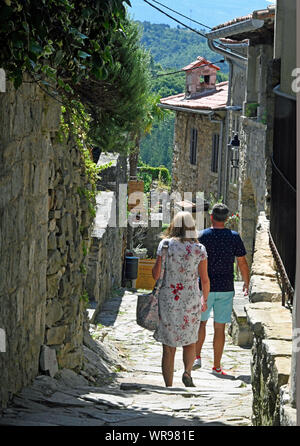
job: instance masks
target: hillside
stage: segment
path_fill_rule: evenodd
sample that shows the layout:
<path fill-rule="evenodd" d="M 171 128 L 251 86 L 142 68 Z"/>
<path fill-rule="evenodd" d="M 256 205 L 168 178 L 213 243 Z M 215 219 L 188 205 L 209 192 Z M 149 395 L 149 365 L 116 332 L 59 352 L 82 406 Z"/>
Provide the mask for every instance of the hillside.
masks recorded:
<path fill-rule="evenodd" d="M 179 70 L 193 61 L 200 55 L 213 62 L 223 60 L 221 56 L 211 51 L 206 43 L 206 39 L 187 29 L 178 27 L 173 29 L 169 25 L 159 24 L 152 24 L 148 22 L 138 22 L 142 32 L 141 43 L 150 53 L 152 58 L 151 64 L 152 81 L 152 90 L 161 97 L 165 97 L 183 92 L 185 88 L 185 72 L 162 76 L 160 74 L 173 72 Z M 141 158 L 143 162 L 155 167 L 162 165 L 166 167 L 171 171 L 173 146 L 174 120 L 174 113 L 166 110 L 164 122 L 154 123 L 151 134 L 146 136 L 141 143 Z M 218 83 L 228 79 L 228 67 L 226 63 L 216 63 L 221 69 L 217 76 Z"/>
<path fill-rule="evenodd" d="M 210 50 L 208 46 L 205 38 L 185 28 L 181 27 L 172 28 L 168 25 L 162 24 L 152 24 L 148 22 L 138 22 L 141 28 L 143 33 L 141 41 L 144 47 L 151 52 L 155 62 L 160 64 L 165 69 L 179 69 L 185 66 L 200 56 L 204 57 L 212 62 L 222 60 L 222 56 Z M 221 72 L 228 73 L 228 67 L 226 63 L 220 63 Z M 206 33 L 203 30 L 199 32 Z"/>

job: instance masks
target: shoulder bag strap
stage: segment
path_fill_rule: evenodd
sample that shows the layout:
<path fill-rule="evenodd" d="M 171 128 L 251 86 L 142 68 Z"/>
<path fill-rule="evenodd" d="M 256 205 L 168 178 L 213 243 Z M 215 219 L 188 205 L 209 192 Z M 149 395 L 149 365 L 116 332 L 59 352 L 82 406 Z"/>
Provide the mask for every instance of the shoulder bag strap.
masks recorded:
<path fill-rule="evenodd" d="M 157 284 L 155 287 L 155 294 L 157 294 L 161 287 L 163 281 L 165 270 L 166 262 L 166 258 L 168 247 L 168 241 L 165 241 L 162 248 L 162 255 L 161 270 L 159 279 Z"/>

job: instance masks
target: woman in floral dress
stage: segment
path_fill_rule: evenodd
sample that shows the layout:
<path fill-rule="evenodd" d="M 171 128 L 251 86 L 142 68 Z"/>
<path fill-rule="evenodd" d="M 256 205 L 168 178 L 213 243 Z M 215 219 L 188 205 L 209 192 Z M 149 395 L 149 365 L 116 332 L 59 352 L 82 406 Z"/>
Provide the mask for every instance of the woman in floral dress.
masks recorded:
<path fill-rule="evenodd" d="M 205 247 L 197 241 L 195 227 L 195 222 L 190 212 L 178 212 L 171 223 L 158 247 L 157 254 L 157 259 L 152 272 L 154 279 L 158 280 L 161 271 L 162 249 L 164 242 L 168 241 L 164 279 L 159 294 L 159 323 L 153 338 L 163 343 L 162 372 L 166 387 L 173 386 L 174 363 L 176 347 L 183 346 L 183 354 L 184 372 L 182 376 L 182 380 L 185 386 L 194 387 L 191 376 L 191 372 L 195 356 L 195 344 L 198 339 L 198 333 L 201 317 L 201 311 L 207 310 L 206 301 L 208 296 L 210 283 L 207 272 L 207 256 Z M 198 280 L 200 274 L 203 294 L 201 298 Z"/>

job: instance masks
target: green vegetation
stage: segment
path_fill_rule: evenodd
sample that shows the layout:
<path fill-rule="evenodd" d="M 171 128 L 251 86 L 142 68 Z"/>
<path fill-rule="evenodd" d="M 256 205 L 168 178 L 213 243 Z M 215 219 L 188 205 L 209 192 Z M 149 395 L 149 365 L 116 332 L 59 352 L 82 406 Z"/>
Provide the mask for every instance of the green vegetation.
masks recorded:
<path fill-rule="evenodd" d="M 89 296 L 86 290 L 84 290 L 84 292 L 80 297 L 80 301 L 82 301 L 85 308 L 87 308 L 87 307 L 89 303 Z"/>
<path fill-rule="evenodd" d="M 151 86 L 152 92 L 160 97 L 165 97 L 178 94 L 184 92 L 185 88 L 185 74 L 184 72 L 162 76 L 162 74 L 175 72 L 179 70 L 193 61 L 200 55 L 211 61 L 221 68 L 222 72 L 217 72 L 217 82 L 228 80 L 228 67 L 226 63 L 218 63 L 223 57 L 211 51 L 207 44 L 206 39 L 187 29 L 179 27 L 172 29 L 169 25 L 159 24 L 151 24 L 148 22 L 137 22 L 142 31 L 141 43 L 150 53 L 151 57 L 150 64 L 150 70 L 152 75 L 151 82 Z M 172 169 L 172 156 L 175 113 L 164 109 L 163 114 L 163 119 L 159 121 L 154 121 L 151 132 L 142 139 L 141 144 L 140 156 L 142 161 L 149 165 L 157 167 L 162 165 L 168 168 L 171 173 Z"/>
<path fill-rule="evenodd" d="M 96 146 L 102 151 L 114 151 L 129 154 L 129 159 L 137 162 L 140 139 L 150 131 L 154 117 L 163 114 L 156 106 L 159 98 L 156 92 L 151 90 L 150 65 L 150 56 L 147 50 L 141 46 L 140 27 L 128 17 L 125 6 L 130 4 L 130 0 L 108 0 L 104 1 L 86 0 L 3 0 L 0 5 L 0 43 L 2 50 L 0 56 L 0 65 L 6 72 L 7 76 L 17 90 L 24 82 L 37 84 L 43 91 L 61 104 L 62 108 L 60 137 L 62 141 L 73 141 L 76 146 L 80 148 L 87 181 L 86 186 L 77 191 L 83 200 L 88 200 L 90 213 L 94 216 L 95 194 L 95 186 L 99 176 L 99 172 L 91 159 L 91 149 Z"/>
<path fill-rule="evenodd" d="M 171 186 L 171 176 L 169 171 L 166 167 L 162 166 L 157 167 L 153 167 L 144 163 L 140 160 L 138 170 L 138 179 L 144 180 L 144 190 L 146 193 L 150 191 L 151 183 L 156 180 L 158 183 L 158 185 L 168 188 Z"/>
<path fill-rule="evenodd" d="M 138 22 L 143 30 L 142 43 L 146 49 L 150 50 L 155 62 L 160 64 L 165 69 L 180 69 L 196 59 L 199 55 L 213 62 L 222 60 L 222 56 L 210 50 L 208 46 L 205 38 L 185 28 L 178 26 L 174 28 L 164 24 L 153 24 L 146 22 Z M 228 73 L 228 65 L 223 63 L 219 65 L 223 72 Z M 207 32 L 202 30 L 203 33 Z"/>

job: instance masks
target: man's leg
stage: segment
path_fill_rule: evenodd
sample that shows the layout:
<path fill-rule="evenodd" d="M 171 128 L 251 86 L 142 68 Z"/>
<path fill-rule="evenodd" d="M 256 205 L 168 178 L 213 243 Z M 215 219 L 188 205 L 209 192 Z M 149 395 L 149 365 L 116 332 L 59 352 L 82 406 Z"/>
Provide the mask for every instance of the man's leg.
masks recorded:
<path fill-rule="evenodd" d="M 214 338 L 213 342 L 214 352 L 214 365 L 218 370 L 221 366 L 220 365 L 225 343 L 225 324 L 231 322 L 231 316 L 233 303 L 234 291 L 227 292 L 217 292 L 215 301 L 214 306 Z"/>
<path fill-rule="evenodd" d="M 176 351 L 176 347 L 174 347 L 168 346 L 163 344 L 162 366 L 162 372 L 166 387 L 168 387 L 172 386 L 173 382 L 174 364 L 175 355 Z"/>
<path fill-rule="evenodd" d="M 220 364 L 224 348 L 225 342 L 225 323 L 220 323 L 214 322 L 214 336 L 213 340 L 214 358 L 214 367 L 218 368 L 218 370 L 221 366 Z"/>
<path fill-rule="evenodd" d="M 196 350 L 195 348 L 196 358 L 202 357 L 201 356 L 201 352 L 203 344 L 205 340 L 206 334 L 206 325 L 208 320 L 210 316 L 210 313 L 214 303 L 215 293 L 211 292 L 210 292 L 208 296 L 207 303 L 207 310 L 201 314 L 201 320 L 198 335 L 198 340 L 196 343 Z"/>

